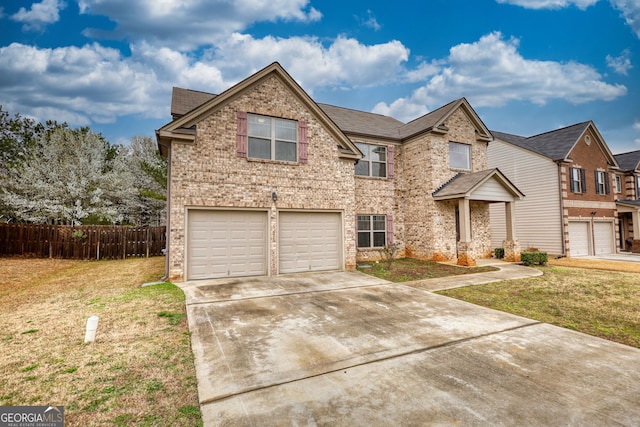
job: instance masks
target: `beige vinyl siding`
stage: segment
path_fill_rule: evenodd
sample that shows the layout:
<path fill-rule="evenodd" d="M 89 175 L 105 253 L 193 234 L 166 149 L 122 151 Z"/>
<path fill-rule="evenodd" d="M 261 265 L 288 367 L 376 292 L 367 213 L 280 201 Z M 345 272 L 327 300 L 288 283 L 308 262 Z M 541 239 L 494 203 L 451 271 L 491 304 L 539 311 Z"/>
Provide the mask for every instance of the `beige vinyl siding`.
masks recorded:
<path fill-rule="evenodd" d="M 495 178 L 490 179 L 475 190 L 471 198 L 472 200 L 493 201 L 500 201 L 505 202 L 513 200 L 513 195 L 507 191 L 503 185 L 499 183 Z"/>
<path fill-rule="evenodd" d="M 517 187 L 525 194 L 524 199 L 516 202 L 516 237 L 523 251 L 532 246 L 550 254 L 562 254 L 562 231 L 558 168 L 554 161 L 532 152 L 499 140 L 489 142 L 488 151 L 488 167 L 492 168 L 496 167 Z M 500 203 L 490 205 L 492 248 L 501 247 L 506 236 L 505 205 Z"/>

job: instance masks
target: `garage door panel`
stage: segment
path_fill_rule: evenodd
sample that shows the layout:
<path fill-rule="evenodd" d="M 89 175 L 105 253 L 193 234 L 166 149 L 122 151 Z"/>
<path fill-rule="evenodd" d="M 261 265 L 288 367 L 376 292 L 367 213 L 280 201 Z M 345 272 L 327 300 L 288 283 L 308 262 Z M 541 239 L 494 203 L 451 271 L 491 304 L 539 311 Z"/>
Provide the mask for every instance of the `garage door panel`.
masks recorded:
<path fill-rule="evenodd" d="M 265 212 L 191 210 L 188 215 L 188 238 L 187 242 L 188 258 L 188 279 L 196 279 L 234 276 L 263 275 L 267 273 L 267 239 L 267 216 Z"/>
<path fill-rule="evenodd" d="M 572 257 L 582 256 L 586 256 L 590 254 L 590 247 L 589 240 L 590 242 L 589 224 L 588 222 L 576 221 L 569 221 L 569 229 L 570 249 Z"/>
<path fill-rule="evenodd" d="M 288 273 L 310 271 L 332 270 L 341 268 L 341 218 L 339 213 L 321 213 L 281 212 L 279 218 L 279 273 Z"/>
<path fill-rule="evenodd" d="M 611 222 L 594 222 L 595 255 L 609 254 L 613 252 L 613 226 Z"/>

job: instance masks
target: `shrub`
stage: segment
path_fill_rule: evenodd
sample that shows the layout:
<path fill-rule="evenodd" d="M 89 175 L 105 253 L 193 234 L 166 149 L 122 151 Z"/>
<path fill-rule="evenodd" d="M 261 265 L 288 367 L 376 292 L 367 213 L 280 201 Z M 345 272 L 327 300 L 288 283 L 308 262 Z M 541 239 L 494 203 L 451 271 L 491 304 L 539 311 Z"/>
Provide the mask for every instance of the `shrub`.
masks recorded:
<path fill-rule="evenodd" d="M 499 259 L 503 259 L 504 257 L 504 248 L 500 247 L 496 248 L 495 247 L 494 254 L 495 258 Z"/>
<path fill-rule="evenodd" d="M 521 260 L 523 264 L 527 266 L 536 265 L 545 265 L 548 261 L 548 256 L 546 252 L 521 252 Z"/>

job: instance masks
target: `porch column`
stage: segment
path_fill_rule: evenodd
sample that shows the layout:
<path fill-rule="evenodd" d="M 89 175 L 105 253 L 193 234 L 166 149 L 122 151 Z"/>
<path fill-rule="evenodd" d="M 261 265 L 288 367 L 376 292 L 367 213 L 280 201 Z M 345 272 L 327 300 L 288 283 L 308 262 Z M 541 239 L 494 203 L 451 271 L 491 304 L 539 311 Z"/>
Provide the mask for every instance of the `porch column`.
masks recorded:
<path fill-rule="evenodd" d="M 519 243 L 516 236 L 515 221 L 515 202 L 506 202 L 505 205 L 506 231 L 506 240 L 503 241 L 504 255 L 505 262 L 518 262 L 521 260 Z"/>
<path fill-rule="evenodd" d="M 632 212 L 633 237 L 632 247 L 631 249 L 632 253 L 640 253 L 640 209 L 637 209 Z"/>
<path fill-rule="evenodd" d="M 463 198 L 458 200 L 460 231 L 460 240 L 458 243 L 458 260 L 457 264 L 463 266 L 475 266 L 476 264 L 473 254 L 473 245 L 471 237 L 471 224 L 470 203 L 468 199 Z"/>

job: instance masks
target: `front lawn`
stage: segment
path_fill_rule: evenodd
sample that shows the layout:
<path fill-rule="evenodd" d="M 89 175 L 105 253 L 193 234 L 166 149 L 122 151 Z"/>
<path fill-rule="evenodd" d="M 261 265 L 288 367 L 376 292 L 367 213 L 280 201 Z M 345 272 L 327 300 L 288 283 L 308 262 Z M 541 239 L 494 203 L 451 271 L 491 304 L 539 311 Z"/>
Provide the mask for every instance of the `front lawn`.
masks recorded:
<path fill-rule="evenodd" d="M 552 266 L 540 268 L 545 275 L 539 277 L 526 279 L 500 282 L 441 291 L 437 293 L 480 305 L 563 327 L 640 348 L 640 274 Z"/>
<path fill-rule="evenodd" d="M 88 261 L 0 258 L 0 405 L 64 405 L 66 426 L 94 426 L 101 425 L 128 426 L 193 426 L 202 425 L 197 392 L 197 382 L 186 317 L 183 291 L 171 283 L 141 287 L 142 283 L 159 279 L 164 271 L 164 257 L 145 259 L 132 259 L 116 261 Z M 96 342 L 84 345 L 86 319 L 93 314 L 99 317 Z"/>
<path fill-rule="evenodd" d="M 358 270 L 364 273 L 369 274 L 382 279 L 394 282 L 404 282 L 417 280 L 437 278 L 458 275 L 496 271 L 499 269 L 491 266 L 475 267 L 461 267 L 456 265 L 439 263 L 439 262 L 418 260 L 410 258 L 400 258 L 392 261 L 391 268 L 387 268 L 386 261 L 363 263 L 358 264 Z"/>

